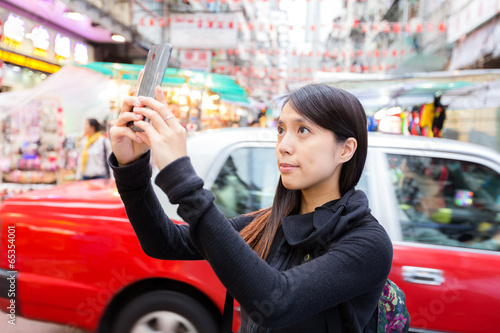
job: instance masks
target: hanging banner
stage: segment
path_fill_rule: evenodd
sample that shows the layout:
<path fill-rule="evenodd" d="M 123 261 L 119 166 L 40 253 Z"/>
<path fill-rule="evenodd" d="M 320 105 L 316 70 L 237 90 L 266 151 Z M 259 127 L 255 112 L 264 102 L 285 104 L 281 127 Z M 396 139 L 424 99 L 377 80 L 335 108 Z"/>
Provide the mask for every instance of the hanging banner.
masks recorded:
<path fill-rule="evenodd" d="M 181 57 L 181 68 L 186 69 L 206 72 L 210 72 L 211 68 L 211 51 L 207 50 L 183 50 Z"/>
<path fill-rule="evenodd" d="M 183 48 L 232 49 L 237 46 L 237 29 L 235 25 L 236 18 L 234 14 L 176 14 L 171 16 L 170 24 L 171 38 L 170 42 L 178 48 Z"/>

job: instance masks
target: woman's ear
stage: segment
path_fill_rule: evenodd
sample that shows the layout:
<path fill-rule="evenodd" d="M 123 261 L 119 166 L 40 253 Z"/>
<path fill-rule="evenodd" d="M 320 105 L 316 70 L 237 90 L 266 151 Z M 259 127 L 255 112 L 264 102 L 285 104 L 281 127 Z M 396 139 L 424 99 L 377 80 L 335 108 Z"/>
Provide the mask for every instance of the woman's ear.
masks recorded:
<path fill-rule="evenodd" d="M 340 162 L 345 163 L 349 161 L 351 159 L 355 152 L 357 148 L 357 141 L 354 137 L 349 137 L 343 144 L 343 145 L 340 156 Z"/>

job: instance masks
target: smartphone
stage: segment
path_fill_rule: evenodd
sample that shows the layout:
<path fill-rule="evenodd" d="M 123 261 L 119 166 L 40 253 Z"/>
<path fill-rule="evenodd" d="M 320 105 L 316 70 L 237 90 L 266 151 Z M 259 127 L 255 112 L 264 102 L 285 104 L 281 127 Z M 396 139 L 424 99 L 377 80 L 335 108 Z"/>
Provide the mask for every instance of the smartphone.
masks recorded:
<path fill-rule="evenodd" d="M 161 86 L 171 53 L 172 49 L 171 44 L 165 42 L 159 44 L 153 45 L 150 50 L 149 50 L 142 77 L 139 83 L 138 82 L 139 87 L 136 92 L 135 96 L 155 97 L 155 86 Z M 133 121 L 131 121 L 126 125 L 134 131 L 143 131 L 143 130 L 135 126 Z M 150 121 L 146 116 L 143 121 Z"/>

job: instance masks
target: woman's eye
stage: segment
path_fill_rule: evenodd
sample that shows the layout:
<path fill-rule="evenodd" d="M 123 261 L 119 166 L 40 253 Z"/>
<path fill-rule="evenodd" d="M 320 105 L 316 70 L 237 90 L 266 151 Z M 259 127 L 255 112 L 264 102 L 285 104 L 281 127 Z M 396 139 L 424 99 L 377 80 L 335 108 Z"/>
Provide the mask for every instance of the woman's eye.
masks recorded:
<path fill-rule="evenodd" d="M 304 134 L 310 132 L 308 128 L 304 127 L 300 127 L 299 129 L 299 133 Z"/>
<path fill-rule="evenodd" d="M 279 134 L 283 134 L 284 133 L 284 129 L 280 127 L 277 128 L 277 133 Z"/>

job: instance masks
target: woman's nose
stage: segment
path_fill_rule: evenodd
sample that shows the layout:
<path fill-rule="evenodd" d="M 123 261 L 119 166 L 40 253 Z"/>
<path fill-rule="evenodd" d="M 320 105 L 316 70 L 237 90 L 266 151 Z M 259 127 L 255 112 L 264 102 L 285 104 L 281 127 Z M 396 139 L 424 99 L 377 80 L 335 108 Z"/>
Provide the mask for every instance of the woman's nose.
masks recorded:
<path fill-rule="evenodd" d="M 282 138 L 278 143 L 278 151 L 282 154 L 292 154 L 293 152 L 293 137 L 292 139 L 290 135 L 285 134 Z"/>

